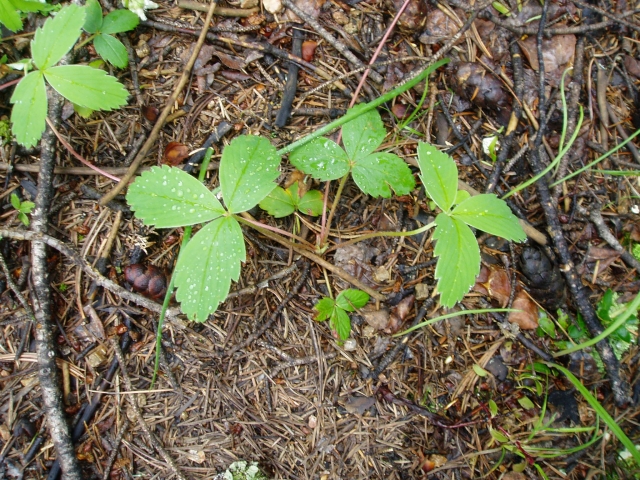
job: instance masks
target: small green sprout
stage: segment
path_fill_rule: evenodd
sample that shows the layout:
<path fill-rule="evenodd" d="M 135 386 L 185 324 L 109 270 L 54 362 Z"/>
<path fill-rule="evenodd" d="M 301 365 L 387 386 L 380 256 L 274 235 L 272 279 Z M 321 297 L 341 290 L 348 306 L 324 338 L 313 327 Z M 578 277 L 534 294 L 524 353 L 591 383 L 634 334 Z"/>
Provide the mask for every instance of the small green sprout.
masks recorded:
<path fill-rule="evenodd" d="M 35 205 L 33 202 L 27 201 L 21 202 L 18 196 L 14 193 L 12 193 L 10 199 L 12 205 L 18 213 L 18 218 L 25 226 L 29 226 L 30 221 L 27 215 L 30 214 Z"/>
<path fill-rule="evenodd" d="M 320 322 L 329 320 L 331 329 L 340 341 L 344 341 L 349 337 L 351 330 L 351 323 L 350 318 L 347 312 L 352 312 L 359 308 L 362 308 L 369 300 L 369 295 L 361 290 L 353 289 L 348 289 L 341 292 L 335 300 L 331 298 L 327 297 L 322 298 L 314 307 L 317 312 L 315 319 Z"/>

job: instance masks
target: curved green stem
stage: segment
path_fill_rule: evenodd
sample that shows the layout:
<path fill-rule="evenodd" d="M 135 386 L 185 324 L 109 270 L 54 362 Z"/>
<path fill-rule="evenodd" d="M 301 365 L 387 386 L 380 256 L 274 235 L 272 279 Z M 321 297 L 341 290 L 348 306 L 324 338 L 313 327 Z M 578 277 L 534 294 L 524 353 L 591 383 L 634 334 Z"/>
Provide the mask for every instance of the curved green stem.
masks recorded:
<path fill-rule="evenodd" d="M 629 317 L 637 313 L 640 306 L 640 292 L 631 303 L 627 307 L 625 311 L 618 316 L 612 324 L 597 336 L 589 340 L 560 351 L 553 354 L 554 359 L 555 358 L 583 349 L 593 345 L 604 339 L 608 336 L 613 333 L 627 321 Z"/>
<path fill-rule="evenodd" d="M 580 117 L 575 129 L 567 145 L 560 150 L 554 160 L 540 173 L 529 180 L 521 184 L 513 189 L 502 197 L 503 201 L 508 198 L 519 191 L 520 191 L 539 180 L 539 179 L 543 177 L 557 165 L 565 154 L 570 149 L 578 135 L 584 118 L 584 112 L 582 106 L 580 106 Z M 551 186 L 555 185 L 559 182 L 555 182 Z"/>
<path fill-rule="evenodd" d="M 83 41 L 75 46 L 74 49 L 74 50 L 78 50 L 79 49 L 83 46 L 91 42 L 96 38 L 98 34 L 92 34 Z"/>
<path fill-rule="evenodd" d="M 449 62 L 449 59 L 443 59 L 429 66 L 414 78 L 390 91 L 369 103 L 365 104 L 355 112 L 351 111 L 347 112 L 344 116 L 332 122 L 310 134 L 298 140 L 279 150 L 277 154 L 281 156 L 289 153 L 299 147 L 319 137 L 327 134 L 337 128 L 359 116 L 389 101 L 408 90 L 416 85 L 434 71 Z"/>
<path fill-rule="evenodd" d="M 162 335 L 162 331 L 167 309 L 174 289 L 174 284 L 175 274 L 173 274 L 170 281 L 163 301 L 162 308 L 158 321 L 156 336 L 156 347 L 154 369 L 152 380 L 150 386 L 150 391 L 154 387 L 159 367 Z M 208 148 L 201 165 L 198 179 L 202 182 L 206 174 L 208 165 L 210 162 L 213 152 L 213 148 Z M 192 231 L 192 226 L 186 226 L 184 232 L 176 265 L 178 265 L 181 256 L 190 239 Z"/>

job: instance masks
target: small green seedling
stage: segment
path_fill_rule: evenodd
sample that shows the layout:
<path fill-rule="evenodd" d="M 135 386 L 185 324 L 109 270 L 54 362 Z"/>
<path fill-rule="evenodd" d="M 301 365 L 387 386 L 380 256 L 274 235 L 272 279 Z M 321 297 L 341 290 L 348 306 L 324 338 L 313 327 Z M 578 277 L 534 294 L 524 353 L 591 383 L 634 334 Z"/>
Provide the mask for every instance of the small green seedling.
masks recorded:
<path fill-rule="evenodd" d="M 463 297 L 473 285 L 480 270 L 480 253 L 477 241 L 470 226 L 511 241 L 525 241 L 526 236 L 518 221 L 504 201 L 491 194 L 484 194 L 471 197 L 467 192 L 458 190 L 458 169 L 453 159 L 430 144 L 418 143 L 418 162 L 421 172 L 420 176 L 427 194 L 442 211 L 436 216 L 434 238 L 437 242 L 433 253 L 438 257 L 435 274 L 440 294 L 440 301 L 443 306 L 451 307 Z"/>
<path fill-rule="evenodd" d="M 93 41 L 96 52 L 106 61 L 119 68 L 125 68 L 128 64 L 128 57 L 126 47 L 113 35 L 134 29 L 139 24 L 139 17 L 134 13 L 129 10 L 119 9 L 111 12 L 103 18 L 101 4 L 96 0 L 88 0 L 85 6 L 86 15 L 83 29 L 91 35 L 83 44 Z"/>
<path fill-rule="evenodd" d="M 24 65 L 26 75 L 17 85 L 11 98 L 13 105 L 11 116 L 13 132 L 18 142 L 25 147 L 32 147 L 39 141 L 45 128 L 48 104 L 45 80 L 61 95 L 79 106 L 93 110 L 111 110 L 126 105 L 128 92 L 116 79 L 105 72 L 85 65 L 69 65 L 55 66 L 74 45 L 80 36 L 85 20 L 85 9 L 72 4 L 61 9 L 55 17 L 47 19 L 43 27 L 37 29 L 31 44 L 32 61 Z M 34 65 L 38 70 L 27 73 Z"/>
<path fill-rule="evenodd" d="M 199 181 L 182 170 L 166 166 L 153 168 L 140 176 L 130 187 L 126 198 L 138 217 L 147 225 L 154 225 L 158 228 L 172 228 L 208 222 L 189 242 L 181 252 L 174 272 L 175 284 L 177 288 L 176 298 L 181 304 L 182 311 L 193 321 L 204 322 L 228 296 L 231 280 L 238 281 L 241 263 L 245 261 L 246 254 L 243 235 L 237 215 L 254 207 L 276 188 L 274 181 L 279 175 L 280 157 L 268 140 L 255 136 L 241 136 L 234 139 L 223 151 L 219 172 L 221 195 L 225 205 Z"/>
<path fill-rule="evenodd" d="M 630 348 L 632 344 L 636 342 L 639 321 L 637 313 L 629 315 L 622 325 L 610 334 L 610 344 L 617 358 L 621 360 L 623 356 Z M 597 305 L 596 311 L 604 329 L 606 329 L 611 326 L 622 313 L 629 307 L 629 303 L 620 303 L 618 300 L 618 294 L 608 289 L 600 300 Z M 555 342 L 555 347 L 561 350 L 567 348 L 575 342 L 580 343 L 592 337 L 591 336 L 582 316 L 578 315 L 575 320 L 575 323 L 568 326 L 567 333 L 573 342 L 561 341 Z M 600 371 L 604 372 L 604 366 L 598 353 L 594 349 L 590 353 L 593 357 Z"/>
<path fill-rule="evenodd" d="M 37 1 L 21 0 L 0 0 L 0 23 L 6 27 L 9 31 L 17 32 L 23 29 L 21 14 L 26 14 L 32 12 L 47 12 L 58 8 L 58 7 Z"/>
<path fill-rule="evenodd" d="M 369 295 L 361 290 L 353 289 L 348 289 L 341 292 L 335 300 L 331 298 L 327 297 L 322 298 L 314 307 L 317 312 L 315 319 L 320 322 L 329 319 L 331 329 L 340 341 L 344 341 L 349 337 L 351 330 L 351 323 L 350 318 L 347 312 L 352 312 L 359 308 L 362 308 L 369 300 Z"/>
<path fill-rule="evenodd" d="M 296 168 L 322 181 L 328 181 L 346 177 L 350 172 L 357 186 L 365 193 L 375 197 L 390 198 L 392 189 L 398 196 L 408 194 L 415 186 L 415 181 L 407 164 L 395 154 L 375 151 L 382 143 L 386 135 L 386 131 L 379 113 L 375 110 L 370 110 L 345 124 L 342 129 L 343 149 L 333 141 L 326 138 L 318 138 L 295 150 L 291 153 L 289 160 Z"/>
<path fill-rule="evenodd" d="M 28 215 L 36 205 L 32 202 L 28 201 L 21 202 L 18 196 L 14 193 L 12 193 L 10 199 L 12 205 L 18 213 L 18 218 L 25 226 L 29 226 L 30 222 Z"/>
<path fill-rule="evenodd" d="M 297 181 L 285 190 L 278 186 L 263 200 L 259 204 L 260 208 L 266 211 L 275 218 L 280 218 L 290 215 L 296 211 L 312 216 L 317 216 L 321 214 L 323 209 L 323 197 L 321 192 L 316 190 L 308 190 L 301 198 L 299 195 L 299 182 Z"/>

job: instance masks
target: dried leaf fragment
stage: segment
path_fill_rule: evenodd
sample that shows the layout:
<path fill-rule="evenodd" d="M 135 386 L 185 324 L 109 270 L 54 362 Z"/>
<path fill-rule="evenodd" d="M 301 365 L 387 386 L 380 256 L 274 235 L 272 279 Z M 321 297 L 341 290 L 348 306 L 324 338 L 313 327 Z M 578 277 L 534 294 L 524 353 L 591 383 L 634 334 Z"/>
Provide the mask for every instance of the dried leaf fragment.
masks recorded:
<path fill-rule="evenodd" d="M 178 142 L 170 142 L 165 148 L 163 159 L 163 163 L 172 166 L 176 166 L 183 162 L 189 155 L 189 150 L 187 146 Z"/>

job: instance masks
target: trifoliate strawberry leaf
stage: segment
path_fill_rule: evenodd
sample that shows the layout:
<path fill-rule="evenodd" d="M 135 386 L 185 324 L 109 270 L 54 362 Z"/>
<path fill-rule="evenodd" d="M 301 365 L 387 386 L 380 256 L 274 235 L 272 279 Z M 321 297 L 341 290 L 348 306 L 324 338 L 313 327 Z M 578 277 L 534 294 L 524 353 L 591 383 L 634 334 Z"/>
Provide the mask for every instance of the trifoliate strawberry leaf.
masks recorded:
<path fill-rule="evenodd" d="M 0 0 L 0 22 L 8 29 L 13 32 L 16 32 L 22 29 L 22 21 L 19 14 L 17 10 L 11 3 L 9 0 Z"/>
<path fill-rule="evenodd" d="M 382 142 L 386 135 L 386 131 L 379 113 L 375 110 L 371 110 L 344 124 L 342 131 L 343 144 L 349 159 L 353 161 L 363 158 L 373 152 Z"/>
<path fill-rule="evenodd" d="M 228 294 L 231 280 L 237 281 L 239 277 L 241 264 L 246 258 L 246 252 L 241 227 L 233 217 L 222 217 L 211 222 L 201 229 L 190 241 L 180 255 L 175 272 L 176 298 L 181 304 L 182 311 L 193 321 L 204 322 L 210 314 L 215 312 L 220 302 L 224 301 Z"/>
<path fill-rule="evenodd" d="M 349 173 L 350 163 L 348 158 L 344 150 L 334 142 L 325 138 L 318 138 L 295 150 L 289 156 L 290 163 L 303 172 L 323 181 L 327 181 L 340 178 Z"/>
<path fill-rule="evenodd" d="M 526 240 L 526 236 L 518 220 L 513 214 L 507 204 L 502 200 L 492 194 L 482 194 L 476 196 L 470 197 L 463 201 L 452 210 L 451 215 L 467 224 L 491 234 L 502 237 L 508 240 L 520 242 Z"/>
<path fill-rule="evenodd" d="M 94 46 L 96 51 L 102 58 L 118 68 L 125 68 L 128 64 L 128 57 L 126 48 L 122 43 L 122 42 L 111 35 L 100 33 L 94 39 Z"/>
<path fill-rule="evenodd" d="M 273 182 L 279 175 L 278 167 L 281 159 L 277 154 L 274 146 L 265 138 L 254 136 L 245 135 L 236 138 L 223 150 L 220 166 L 220 183 L 224 202 L 231 213 L 240 213 L 251 209 L 266 197 L 275 187 Z"/>
<path fill-rule="evenodd" d="M 121 9 L 113 11 L 104 17 L 100 32 L 104 34 L 113 34 L 120 33 L 132 30 L 138 26 L 140 18 L 137 15 L 129 10 Z"/>
<path fill-rule="evenodd" d="M 342 309 L 336 308 L 333 313 L 330 321 L 332 328 L 337 334 L 339 339 L 343 341 L 349 338 L 351 330 L 351 324 L 349 315 Z"/>
<path fill-rule="evenodd" d="M 323 195 L 320 191 L 316 190 L 308 190 L 305 194 L 300 200 L 297 206 L 298 210 L 303 214 L 312 216 L 316 216 L 321 215 L 324 208 L 324 202 Z"/>
<path fill-rule="evenodd" d="M 292 198 L 289 192 L 278 186 L 266 197 L 259 203 L 259 207 L 267 212 L 272 216 L 276 218 L 281 218 L 292 214 L 295 210 L 295 206 Z"/>
<path fill-rule="evenodd" d="M 335 301 L 328 297 L 323 297 L 314 307 L 317 313 L 314 320 L 321 322 L 331 317 L 335 309 Z"/>
<path fill-rule="evenodd" d="M 127 201 L 138 217 L 147 225 L 154 225 L 158 228 L 170 228 L 206 222 L 218 218 L 226 212 L 215 195 L 211 192 L 198 180 L 180 169 L 167 166 L 162 167 L 153 167 L 148 171 L 142 173 L 129 188 L 126 197 Z"/>
<path fill-rule="evenodd" d="M 436 218 L 436 227 L 433 238 L 437 241 L 433 254 L 438 257 L 435 276 L 438 281 L 438 290 L 440 294 L 440 303 L 446 307 L 453 307 L 468 292 L 480 270 L 480 253 L 477 241 L 470 228 L 463 222 L 444 213 L 440 213 Z"/>
<path fill-rule="evenodd" d="M 377 197 L 389 198 L 391 195 L 391 189 L 398 195 L 404 195 L 409 193 L 415 186 L 415 181 L 410 169 L 404 161 L 396 155 L 388 153 L 375 153 L 359 159 L 358 159 L 352 169 L 352 176 L 354 180 L 363 192 L 372 196 Z"/>
<path fill-rule="evenodd" d="M 100 3 L 96 0 L 88 0 L 85 5 L 85 10 L 86 14 L 83 29 L 87 32 L 91 34 L 95 33 L 99 31 L 103 21 L 102 10 Z"/>
<path fill-rule="evenodd" d="M 436 204 L 441 209 L 446 212 L 450 210 L 456 198 L 458 175 L 456 164 L 450 156 L 438 150 L 433 146 L 429 144 L 420 142 L 418 146 L 418 162 L 421 172 L 421 179 L 427 194 Z"/>
<path fill-rule="evenodd" d="M 37 29 L 34 38 L 31 43 L 31 49 L 34 62 L 39 69 L 45 70 L 59 62 L 62 58 L 73 46 L 80 36 L 81 30 L 84 23 L 85 13 L 85 9 L 72 4 L 62 8 L 54 17 L 47 19 L 43 26 Z"/>
<path fill-rule="evenodd" d="M 44 73 L 46 79 L 57 92 L 72 102 L 81 106 L 95 110 L 110 110 L 121 107 L 127 103 L 128 92 L 114 77 L 101 70 L 81 65 L 67 65 L 48 68 Z"/>
<path fill-rule="evenodd" d="M 356 309 L 361 308 L 366 305 L 370 298 L 367 293 L 357 289 L 348 289 L 341 292 L 337 297 L 335 302 L 337 307 L 349 312 L 355 311 Z"/>
<path fill-rule="evenodd" d="M 45 83 L 41 71 L 34 71 L 25 76 L 17 85 L 10 100 L 13 105 L 11 114 L 12 130 L 18 143 L 28 148 L 34 146 L 40 139 L 45 128 L 45 124 L 48 104 Z"/>

